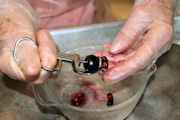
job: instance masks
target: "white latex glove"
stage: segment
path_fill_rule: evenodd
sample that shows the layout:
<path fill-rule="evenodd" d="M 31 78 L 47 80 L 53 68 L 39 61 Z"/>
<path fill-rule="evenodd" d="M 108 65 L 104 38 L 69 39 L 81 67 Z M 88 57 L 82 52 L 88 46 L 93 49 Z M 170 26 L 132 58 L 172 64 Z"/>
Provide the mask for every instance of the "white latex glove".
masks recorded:
<path fill-rule="evenodd" d="M 135 0 L 135 4 L 130 17 L 126 23 L 116 37 L 112 44 L 103 44 L 104 51 L 100 51 L 95 53 L 95 55 L 100 56 L 107 56 L 109 60 L 110 66 L 109 70 L 104 73 L 104 79 L 106 82 L 113 83 L 119 81 L 128 76 L 138 71 L 146 68 L 151 66 L 152 64 L 156 62 L 157 58 L 165 52 L 171 47 L 172 41 L 171 39 L 173 35 L 173 24 L 174 0 Z"/>
<path fill-rule="evenodd" d="M 0 69 L 9 76 L 14 79 L 18 79 L 28 81 L 32 81 L 36 83 L 41 83 L 48 76 L 47 72 L 41 69 L 41 62 L 44 66 L 49 67 L 54 67 L 56 63 L 56 48 L 55 43 L 54 43 L 52 38 L 47 30 L 38 30 L 39 24 L 39 19 L 36 15 L 36 14 L 26 0 L 0 0 L 0 46 Z M 23 37 L 27 37 L 31 38 L 34 42 L 38 44 L 38 48 L 37 46 L 32 44 L 32 42 L 25 42 L 21 43 L 17 50 L 16 56 L 18 60 L 18 63 L 14 61 L 13 54 L 13 49 L 16 41 Z"/>

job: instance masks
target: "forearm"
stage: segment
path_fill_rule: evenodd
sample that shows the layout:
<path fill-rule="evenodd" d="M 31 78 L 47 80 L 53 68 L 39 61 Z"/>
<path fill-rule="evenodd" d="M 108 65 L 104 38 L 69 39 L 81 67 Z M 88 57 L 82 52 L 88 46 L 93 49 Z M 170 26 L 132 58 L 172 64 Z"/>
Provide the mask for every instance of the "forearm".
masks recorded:
<path fill-rule="evenodd" d="M 160 4 L 167 8 L 167 9 L 171 9 L 174 10 L 174 9 L 177 4 L 178 2 L 179 4 L 179 0 L 135 0 L 135 4 L 134 7 L 144 4 L 144 5 L 149 4 L 156 4 L 156 5 Z"/>
<path fill-rule="evenodd" d="M 138 4 L 139 4 L 143 2 L 161 2 L 170 4 L 174 5 L 176 5 L 174 4 L 180 0 L 135 0 L 135 3 Z"/>
<path fill-rule="evenodd" d="M 27 22 L 32 25 L 36 30 L 37 28 L 39 23 L 39 19 L 38 17 L 32 8 L 26 0 L 0 0 L 0 26 L 2 29 L 3 25 L 9 25 L 9 23 L 18 24 L 19 22 L 21 23 L 22 21 Z"/>
<path fill-rule="evenodd" d="M 151 15 L 149 17 L 151 18 L 146 19 L 146 21 L 150 21 L 155 18 L 161 21 L 168 22 L 166 23 L 171 24 L 173 23 L 173 19 L 175 11 L 176 0 L 135 0 L 135 5 L 134 3 L 133 11 L 138 11 L 136 12 L 140 14 L 144 14 L 149 15 L 147 14 Z M 143 11 L 142 9 L 143 7 Z M 157 20 L 156 22 L 158 22 Z M 156 12 L 153 12 L 154 11 Z"/>

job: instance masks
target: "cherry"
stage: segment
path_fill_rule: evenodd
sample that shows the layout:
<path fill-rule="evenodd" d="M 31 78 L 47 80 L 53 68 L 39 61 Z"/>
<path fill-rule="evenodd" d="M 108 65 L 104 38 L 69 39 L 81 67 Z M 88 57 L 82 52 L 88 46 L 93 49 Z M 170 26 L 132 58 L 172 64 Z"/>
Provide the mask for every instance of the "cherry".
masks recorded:
<path fill-rule="evenodd" d="M 112 93 L 108 93 L 107 96 L 108 101 L 109 100 L 113 100 L 113 96 Z"/>
<path fill-rule="evenodd" d="M 97 57 L 93 55 L 90 55 L 85 58 L 86 63 L 84 63 L 84 67 L 87 73 L 94 73 L 98 71 L 100 69 L 105 69 L 103 68 L 107 69 L 108 67 L 108 59 L 104 56 L 100 58 L 101 57 Z"/>
<path fill-rule="evenodd" d="M 108 59 L 104 56 L 102 57 L 101 58 L 101 70 L 103 68 L 107 69 L 108 67 Z"/>
<path fill-rule="evenodd" d="M 83 106 L 85 104 L 86 98 L 84 93 L 80 91 L 81 92 L 76 93 L 71 100 L 71 105 L 78 106 Z"/>
<path fill-rule="evenodd" d="M 85 60 L 87 63 L 84 63 L 84 67 L 86 70 L 86 72 L 90 73 L 94 73 L 98 71 L 99 67 L 99 58 L 93 55 L 90 55 L 86 57 Z"/>
<path fill-rule="evenodd" d="M 107 100 L 108 98 L 107 104 L 108 106 L 112 106 L 114 102 L 114 99 L 112 93 L 108 93 L 107 96 Z"/>

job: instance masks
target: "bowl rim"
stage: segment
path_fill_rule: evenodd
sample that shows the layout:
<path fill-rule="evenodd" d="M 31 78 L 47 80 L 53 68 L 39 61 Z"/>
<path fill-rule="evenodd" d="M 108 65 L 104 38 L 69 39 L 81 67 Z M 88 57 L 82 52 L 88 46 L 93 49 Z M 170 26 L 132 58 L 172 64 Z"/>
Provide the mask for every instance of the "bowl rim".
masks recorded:
<path fill-rule="evenodd" d="M 131 97 L 119 104 L 111 106 L 112 107 L 98 108 L 85 108 L 73 106 L 69 104 L 65 103 L 62 104 L 58 103 L 50 103 L 52 104 L 43 103 L 39 98 L 36 91 L 35 85 L 32 85 L 32 89 L 36 100 L 39 104 L 45 107 L 59 107 L 61 111 L 61 107 L 72 109 L 72 110 L 82 112 L 103 112 L 112 111 L 116 110 L 120 108 L 124 108 L 127 105 L 133 102 L 134 100 L 134 99 L 138 98 L 138 101 L 142 95 L 147 84 L 149 79 L 151 76 L 152 75 L 156 72 L 157 68 L 158 67 L 154 64 L 149 68 L 153 70 L 151 71 L 150 72 L 146 77 L 144 80 L 145 80 L 145 81 L 141 88 Z M 140 93 L 140 97 L 139 95 Z"/>

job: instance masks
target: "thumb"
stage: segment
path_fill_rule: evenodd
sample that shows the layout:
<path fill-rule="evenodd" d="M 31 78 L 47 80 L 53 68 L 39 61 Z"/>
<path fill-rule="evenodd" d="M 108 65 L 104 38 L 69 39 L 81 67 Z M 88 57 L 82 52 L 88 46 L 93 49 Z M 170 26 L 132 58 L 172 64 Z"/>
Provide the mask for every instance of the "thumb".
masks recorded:
<path fill-rule="evenodd" d="M 12 51 L 1 51 L 0 62 L 1 62 L 0 67 L 2 71 L 12 78 L 15 79 L 27 80 L 27 78 L 29 78 L 33 79 L 39 74 L 40 68 L 40 61 L 38 53 L 37 48 L 33 43 L 33 41 L 28 41 L 27 39 L 23 39 L 25 40 L 23 41 L 16 46 L 14 50 L 14 55 Z"/>

